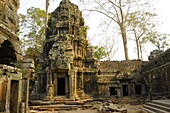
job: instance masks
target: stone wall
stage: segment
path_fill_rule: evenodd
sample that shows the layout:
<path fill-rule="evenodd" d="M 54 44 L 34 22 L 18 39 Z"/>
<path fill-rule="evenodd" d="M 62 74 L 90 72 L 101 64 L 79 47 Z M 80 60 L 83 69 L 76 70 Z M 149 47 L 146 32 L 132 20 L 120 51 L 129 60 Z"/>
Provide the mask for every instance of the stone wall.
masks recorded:
<path fill-rule="evenodd" d="M 21 51 L 19 43 L 19 38 L 17 34 L 19 30 L 19 20 L 18 16 L 17 11 L 19 7 L 19 0 L 0 0 L 0 112 L 3 113 L 24 113 L 28 110 L 28 106 L 29 86 L 29 80 L 33 75 L 34 71 L 34 63 L 30 60 L 23 60 L 23 56 L 21 55 Z"/>
<path fill-rule="evenodd" d="M 4 65 L 0 65 L 0 88 L 1 86 L 0 91 L 1 89 L 0 104 L 1 102 L 0 112 L 7 112 L 9 111 L 14 113 L 18 113 L 19 111 L 19 104 L 22 100 L 22 98 L 17 98 L 20 97 L 21 97 L 22 93 L 23 92 L 19 91 L 19 87 L 20 85 L 18 84 L 21 84 L 22 74 L 21 70 L 19 68 L 11 67 L 13 66 Z"/>
<path fill-rule="evenodd" d="M 138 60 L 129 60 L 127 61 L 112 61 L 100 62 L 98 74 L 98 81 L 97 79 L 98 87 L 98 95 L 101 97 L 115 97 L 132 96 L 137 96 L 136 92 L 137 92 L 135 88 L 137 84 L 134 82 L 133 81 L 134 77 L 133 74 L 134 70 L 138 69 L 138 68 L 146 62 Z M 139 92 L 139 95 L 142 95 L 142 88 Z M 139 87 L 143 87 L 141 83 Z"/>
<path fill-rule="evenodd" d="M 143 75 L 147 89 L 147 94 L 150 98 L 151 99 L 168 98 L 170 98 L 170 67 L 170 49 L 169 49 L 162 54 L 156 57 L 146 64 L 142 66 L 141 74 Z"/>
<path fill-rule="evenodd" d="M 11 63 L 13 63 L 18 60 L 22 59 L 21 51 L 19 43 L 19 38 L 16 33 L 19 31 L 19 19 L 17 13 L 17 11 L 19 7 L 19 0 L 0 0 L 0 53 L 4 53 L 2 54 L 0 54 L 0 64 L 7 64 L 14 65 Z"/>
<path fill-rule="evenodd" d="M 19 31 L 19 19 L 17 13 L 18 7 L 19 9 L 20 1 L 18 0 L 0 0 L 0 5 L 1 3 L 0 8 L 0 15 L 1 13 L 0 18 L 0 24 L 2 24 L 13 32 L 15 33 Z"/>

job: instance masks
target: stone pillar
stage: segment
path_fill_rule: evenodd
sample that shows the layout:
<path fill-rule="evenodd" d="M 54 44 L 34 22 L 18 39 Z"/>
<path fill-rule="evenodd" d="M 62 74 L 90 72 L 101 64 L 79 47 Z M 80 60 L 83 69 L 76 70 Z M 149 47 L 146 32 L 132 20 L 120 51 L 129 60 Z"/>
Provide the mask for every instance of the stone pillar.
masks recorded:
<path fill-rule="evenodd" d="M 29 91 L 30 77 L 30 73 L 31 71 L 29 69 L 27 77 L 27 81 L 25 82 L 27 82 L 26 86 L 27 84 L 26 89 L 26 102 L 25 100 L 26 104 L 25 102 L 26 109 L 26 113 L 29 113 L 29 104 L 28 106 L 29 98 Z"/>
<path fill-rule="evenodd" d="M 73 83 L 74 92 L 73 90 L 74 94 L 73 92 L 73 97 L 75 100 L 79 99 L 77 93 L 77 71 L 75 71 L 74 75 L 73 79 L 74 77 L 73 81 L 74 85 Z"/>
<path fill-rule="evenodd" d="M 50 100 L 53 100 L 54 94 L 54 86 L 52 80 L 53 82 L 52 78 L 53 74 L 52 70 L 49 70 L 47 77 L 48 79 L 49 77 L 49 83 L 47 83 L 47 93 L 48 91 L 46 98 Z"/>
<path fill-rule="evenodd" d="M 69 95 L 70 99 L 76 100 L 77 98 L 78 100 L 77 91 L 77 72 L 74 70 L 70 70 L 69 73 L 69 88 L 70 94 Z"/>
<path fill-rule="evenodd" d="M 11 79 L 7 77 L 6 81 L 7 79 L 7 86 L 6 86 L 7 88 L 6 92 L 7 90 L 6 95 L 6 107 L 5 105 L 6 109 L 6 113 L 10 113 L 10 97 L 11 83 Z"/>
<path fill-rule="evenodd" d="M 131 85 L 132 90 L 131 88 L 132 92 L 132 96 L 131 94 L 132 97 L 136 97 L 136 95 L 135 84 L 133 82 Z"/>
<path fill-rule="evenodd" d="M 69 77 L 68 72 L 65 77 L 66 91 L 65 89 L 66 93 L 66 97 L 69 98 Z"/>
<path fill-rule="evenodd" d="M 117 81 L 118 85 L 118 87 L 117 94 L 119 98 L 123 97 L 123 93 L 122 84 L 121 85 L 119 81 Z"/>

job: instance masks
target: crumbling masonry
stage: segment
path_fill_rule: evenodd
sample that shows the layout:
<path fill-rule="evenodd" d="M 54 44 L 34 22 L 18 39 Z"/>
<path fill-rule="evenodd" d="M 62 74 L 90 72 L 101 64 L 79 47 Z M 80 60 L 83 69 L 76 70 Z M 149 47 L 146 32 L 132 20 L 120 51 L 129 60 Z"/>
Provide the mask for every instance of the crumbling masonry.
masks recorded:
<path fill-rule="evenodd" d="M 29 99 L 34 99 L 51 100 L 61 100 L 65 99 L 74 100 L 79 100 L 95 98 L 110 98 L 115 97 L 120 98 L 125 96 L 138 97 L 138 96 L 147 97 L 151 99 L 170 98 L 170 60 L 170 49 L 156 57 L 155 58 L 151 57 L 149 62 L 144 62 L 139 60 L 123 61 L 109 61 L 111 62 L 103 61 L 101 62 L 96 60 L 93 55 L 93 47 L 90 46 L 86 38 L 86 32 L 87 28 L 84 24 L 84 20 L 81 12 L 78 8 L 78 6 L 70 2 L 70 0 L 62 0 L 59 6 L 52 14 L 49 20 L 48 27 L 46 33 L 46 39 L 44 45 L 44 49 L 39 60 L 41 67 L 37 76 L 37 81 Z M 16 35 L 19 29 L 18 24 L 18 18 L 17 11 L 19 7 L 19 0 L 0 0 L 0 113 L 25 113 L 29 111 L 28 101 L 29 93 L 29 80 L 34 76 L 34 65 L 32 59 L 24 59 L 21 54 L 19 43 L 19 37 Z"/>
<path fill-rule="evenodd" d="M 145 82 L 147 95 L 149 98 L 150 99 L 170 99 L 170 49 L 168 49 L 168 50 L 152 59 L 146 64 L 141 67 L 141 75 L 143 78 Z"/>
<path fill-rule="evenodd" d="M 29 78 L 33 75 L 33 71 L 34 67 L 32 60 L 27 59 L 23 60 L 19 43 L 19 36 L 18 38 L 17 33 L 19 30 L 19 19 L 17 13 L 17 11 L 19 7 L 19 0 L 0 0 L 0 112 L 3 113 L 25 113 L 28 108 L 29 85 Z"/>
<path fill-rule="evenodd" d="M 44 48 L 44 50 L 40 58 L 41 68 L 37 77 L 36 86 L 33 91 L 31 95 L 31 99 L 40 99 L 51 100 L 68 99 L 75 100 L 84 99 L 92 97 L 111 97 L 135 96 L 135 85 L 132 80 L 132 73 L 137 67 L 141 66 L 144 62 L 138 60 L 130 61 L 126 61 L 118 62 L 120 61 L 106 62 L 100 62 L 94 59 L 93 49 L 88 43 L 86 36 L 86 28 L 82 14 L 77 5 L 70 2 L 70 0 L 62 0 L 59 6 L 51 15 L 50 19 L 49 19 Z M 144 89 L 144 85 L 140 83 L 138 89 L 139 89 L 138 94 L 142 96 L 142 89 Z"/>

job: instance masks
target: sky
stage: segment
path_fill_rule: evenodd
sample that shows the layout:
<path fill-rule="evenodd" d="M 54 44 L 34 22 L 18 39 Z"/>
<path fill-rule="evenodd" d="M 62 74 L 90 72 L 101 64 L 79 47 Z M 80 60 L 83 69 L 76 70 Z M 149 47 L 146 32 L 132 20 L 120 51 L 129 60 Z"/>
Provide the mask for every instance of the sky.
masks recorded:
<path fill-rule="evenodd" d="M 169 7 L 170 1 L 170 0 L 153 0 L 155 1 L 154 5 L 156 14 L 158 14 L 158 20 L 162 23 L 160 24 L 162 25 L 158 26 L 158 30 L 162 33 L 169 33 L 170 35 L 170 15 L 169 10 L 170 12 L 170 5 Z M 85 17 L 86 25 L 88 25 L 90 29 L 88 31 L 88 38 L 89 36 L 91 40 L 92 38 L 92 45 L 97 45 L 98 43 L 97 35 L 99 31 L 98 30 L 99 25 L 101 20 L 100 16 L 96 16 L 96 13 L 95 15 L 91 15 L 88 19 L 88 17 Z M 31 7 L 37 7 L 43 9 L 45 9 L 45 0 L 20 0 L 20 7 L 18 13 L 26 14 L 27 9 Z M 123 47 L 121 46 L 118 51 L 115 55 L 113 59 L 114 60 L 124 60 L 124 58 Z M 50 12 L 54 11 L 56 7 L 57 8 L 59 4 L 59 2 L 61 0 L 51 0 L 50 4 L 49 11 Z M 137 59 L 137 56 L 134 47 L 129 47 L 129 53 L 130 59 Z M 147 57 L 152 50 L 156 48 L 152 47 L 149 47 L 151 46 L 149 44 L 147 48 L 144 52 L 144 60 L 147 60 Z M 78 0 L 72 0 L 70 1 L 78 5 L 81 11 L 83 8 L 82 6 L 79 2 L 78 4 Z M 129 45 L 133 45 L 135 43 L 130 42 Z"/>

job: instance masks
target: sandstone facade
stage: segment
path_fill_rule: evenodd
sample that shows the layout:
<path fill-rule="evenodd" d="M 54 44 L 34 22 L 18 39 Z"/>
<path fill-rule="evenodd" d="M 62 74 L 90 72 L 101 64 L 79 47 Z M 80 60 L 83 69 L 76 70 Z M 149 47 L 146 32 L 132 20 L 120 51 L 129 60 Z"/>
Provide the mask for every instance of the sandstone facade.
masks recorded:
<path fill-rule="evenodd" d="M 70 2 L 70 0 L 62 0 L 59 6 L 52 14 L 49 20 L 46 34 L 46 38 L 43 52 L 40 61 L 42 69 L 40 71 L 38 76 L 37 87 L 33 97 L 43 98 L 50 99 L 57 99 L 57 97 L 69 98 L 74 100 L 86 97 L 84 87 L 86 81 L 84 79 L 86 78 L 91 80 L 96 76 L 97 72 L 96 62 L 93 56 L 93 48 L 89 46 L 88 42 L 86 38 L 86 27 L 84 24 L 84 20 L 81 12 L 78 8 L 78 6 Z M 96 88 L 92 86 L 89 92 L 93 92 Z M 95 81 L 90 81 L 93 82 Z"/>
<path fill-rule="evenodd" d="M 132 96 L 130 97 L 142 96 L 144 93 L 145 87 L 143 83 L 141 82 L 135 82 L 134 80 L 136 76 L 134 76 L 134 70 L 138 69 L 142 65 L 146 63 L 146 62 L 138 60 L 130 60 L 128 61 L 104 61 L 100 62 L 99 69 L 98 67 L 99 71 L 97 78 L 98 78 L 97 83 L 98 89 L 98 93 L 99 97 L 117 97 Z"/>
<path fill-rule="evenodd" d="M 34 68 L 32 60 L 23 60 L 19 43 L 19 38 L 17 35 L 17 33 L 19 29 L 19 19 L 17 13 L 17 11 L 19 7 L 19 0 L 0 0 L 0 112 L 3 113 L 25 113 L 28 108 L 28 104 L 29 86 L 29 79 L 32 75 L 33 77 Z"/>
<path fill-rule="evenodd" d="M 36 87 L 35 87 L 31 97 L 33 99 L 46 99 L 50 100 L 65 99 L 65 98 L 75 100 L 83 99 L 93 97 L 105 97 L 114 96 L 116 97 L 131 96 L 135 94 L 130 94 L 131 90 L 133 90 L 133 86 L 131 74 L 133 70 L 134 70 L 145 62 L 139 61 L 124 61 L 120 62 L 116 61 L 112 62 L 100 62 L 94 59 L 93 51 L 94 51 L 92 47 L 88 44 L 87 38 L 86 27 L 84 24 L 84 20 L 81 12 L 78 8 L 78 6 L 70 2 L 70 0 L 62 0 L 59 6 L 52 14 L 49 20 L 46 34 L 46 38 L 43 52 L 40 59 L 41 67 L 36 83 Z M 122 93 L 124 89 L 124 94 Z"/>

